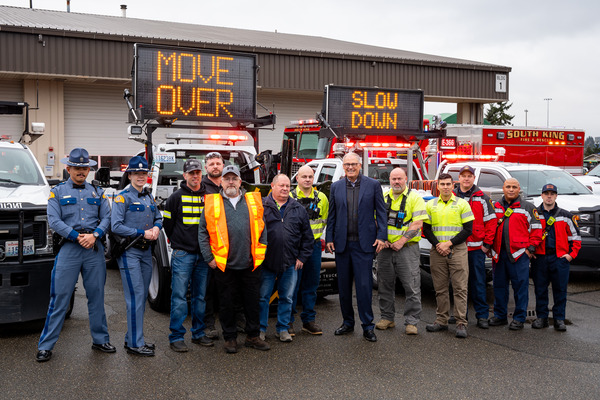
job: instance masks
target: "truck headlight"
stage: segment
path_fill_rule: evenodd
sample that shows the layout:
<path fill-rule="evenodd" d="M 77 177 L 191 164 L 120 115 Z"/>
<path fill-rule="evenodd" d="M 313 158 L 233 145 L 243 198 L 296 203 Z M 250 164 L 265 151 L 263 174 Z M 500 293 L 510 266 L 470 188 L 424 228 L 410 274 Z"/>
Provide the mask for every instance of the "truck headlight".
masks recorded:
<path fill-rule="evenodd" d="M 591 232 L 591 228 L 593 227 L 588 226 L 584 226 L 579 228 L 581 236 L 592 236 Z"/>

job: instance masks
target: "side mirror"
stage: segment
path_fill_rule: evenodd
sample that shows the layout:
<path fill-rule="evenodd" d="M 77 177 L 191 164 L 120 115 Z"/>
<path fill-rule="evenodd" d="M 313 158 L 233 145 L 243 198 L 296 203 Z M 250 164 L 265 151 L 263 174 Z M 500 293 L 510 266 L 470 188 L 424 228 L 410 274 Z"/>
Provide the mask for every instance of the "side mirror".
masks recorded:
<path fill-rule="evenodd" d="M 95 173 L 94 179 L 97 180 L 102 187 L 108 187 L 110 184 L 110 169 L 107 167 L 100 167 Z"/>
<path fill-rule="evenodd" d="M 47 180 L 49 185 L 51 186 L 55 186 L 59 184 L 60 182 L 60 180 L 58 179 L 49 179 Z"/>
<path fill-rule="evenodd" d="M 62 180 L 64 181 L 68 180 L 70 176 L 69 175 L 68 171 L 65 169 L 67 168 L 63 169 L 62 174 Z"/>

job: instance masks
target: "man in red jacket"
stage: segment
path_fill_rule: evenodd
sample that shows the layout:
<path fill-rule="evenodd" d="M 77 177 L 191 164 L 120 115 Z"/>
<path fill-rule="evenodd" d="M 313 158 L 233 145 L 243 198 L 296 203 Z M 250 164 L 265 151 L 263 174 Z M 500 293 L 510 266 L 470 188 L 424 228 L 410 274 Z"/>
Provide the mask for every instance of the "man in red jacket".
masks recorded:
<path fill-rule="evenodd" d="M 457 197 L 467 200 L 475 217 L 472 234 L 467 240 L 469 269 L 468 294 L 472 301 L 475 309 L 478 328 L 488 329 L 489 308 L 486 298 L 486 281 L 485 258 L 493 244 L 497 222 L 494 206 L 489 197 L 474 184 L 474 169 L 467 165 L 459 170 L 459 185 L 454 191 Z"/>
<path fill-rule="evenodd" d="M 577 255 L 581 247 L 581 239 L 576 218 L 566 210 L 559 208 L 556 203 L 558 187 L 550 183 L 545 185 L 542 189 L 542 198 L 543 202 L 537 209 L 540 215 L 543 231 L 542 240 L 536 249 L 534 258 L 532 260 L 532 272 L 536 298 L 536 312 L 537 318 L 531 326 L 535 329 L 541 329 L 549 326 L 548 321 L 548 285 L 552 283 L 552 288 L 554 303 L 552 310 L 554 321 L 554 328 L 558 331 L 566 331 L 565 318 L 565 312 L 570 263 Z"/>
<path fill-rule="evenodd" d="M 494 315 L 489 321 L 490 326 L 508 325 L 507 310 L 509 291 L 509 280 L 513 288 L 515 303 L 513 319 L 509 327 L 510 330 L 521 330 L 525 321 L 528 301 L 529 262 L 542 237 L 542 228 L 538 213 L 533 204 L 523 201 L 519 195 L 520 185 L 516 179 L 510 178 L 504 182 L 503 189 L 504 195 L 502 199 L 495 204 L 496 215 L 498 219 L 496 233 L 492 249 L 492 256 L 495 263 L 494 280 Z"/>

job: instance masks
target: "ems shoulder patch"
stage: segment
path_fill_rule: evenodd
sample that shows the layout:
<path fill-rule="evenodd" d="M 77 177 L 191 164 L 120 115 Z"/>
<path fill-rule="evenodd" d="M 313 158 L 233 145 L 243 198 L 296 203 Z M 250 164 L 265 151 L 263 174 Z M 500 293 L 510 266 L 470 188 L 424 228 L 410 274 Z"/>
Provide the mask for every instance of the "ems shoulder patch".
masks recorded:
<path fill-rule="evenodd" d="M 539 220 L 540 218 L 539 219 L 539 214 L 537 210 L 537 209 L 534 208 L 533 210 L 533 214 L 535 218 Z"/>
<path fill-rule="evenodd" d="M 115 203 L 124 203 L 125 201 L 124 202 L 124 197 L 122 195 L 118 195 L 115 199 Z"/>
<path fill-rule="evenodd" d="M 579 216 L 577 215 L 573 215 L 572 218 L 572 220 L 575 226 L 578 227 L 578 223 L 577 221 L 579 220 Z"/>

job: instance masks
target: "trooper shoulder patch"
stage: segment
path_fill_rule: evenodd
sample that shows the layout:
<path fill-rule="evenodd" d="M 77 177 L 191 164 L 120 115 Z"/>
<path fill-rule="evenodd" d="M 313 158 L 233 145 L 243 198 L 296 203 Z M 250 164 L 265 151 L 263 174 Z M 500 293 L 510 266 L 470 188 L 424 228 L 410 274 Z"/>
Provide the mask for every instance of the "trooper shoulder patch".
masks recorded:
<path fill-rule="evenodd" d="M 48 199 L 51 199 L 56 197 L 54 193 L 54 192 L 51 191 Z"/>
<path fill-rule="evenodd" d="M 115 199 L 115 203 L 124 203 L 125 201 L 124 202 L 124 197 L 122 195 L 118 195 Z"/>

